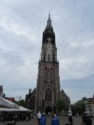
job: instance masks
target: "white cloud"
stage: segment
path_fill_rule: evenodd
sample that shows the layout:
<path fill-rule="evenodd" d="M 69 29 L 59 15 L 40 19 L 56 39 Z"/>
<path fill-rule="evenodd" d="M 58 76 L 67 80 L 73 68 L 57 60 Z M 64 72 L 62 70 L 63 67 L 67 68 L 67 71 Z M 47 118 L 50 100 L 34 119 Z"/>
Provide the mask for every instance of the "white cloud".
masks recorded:
<path fill-rule="evenodd" d="M 94 63 L 93 55 L 94 47 L 94 17 L 92 16 L 94 11 L 93 6 L 94 1 L 82 0 L 77 1 L 71 0 L 73 1 L 68 1 L 64 0 L 59 2 L 55 0 L 49 1 L 45 1 L 29 0 L 15 0 L 17 1 L 9 0 L 4 0 L 6 1 L 1 1 L 0 6 L 0 82 L 4 84 L 5 93 L 11 96 L 13 94 L 12 90 L 18 87 L 18 92 L 17 94 L 22 96 L 26 94 L 27 89 L 36 87 L 36 82 L 38 70 L 38 62 L 40 57 L 42 40 L 42 35 L 43 31 L 46 26 L 46 22 L 48 17 L 49 11 L 50 10 L 53 27 L 55 31 L 56 35 L 56 44 L 58 49 L 57 54 L 58 52 L 58 57 L 60 64 L 60 79 L 64 81 L 65 83 L 63 83 L 66 93 L 70 94 L 73 102 L 75 100 L 75 96 L 80 99 L 83 95 L 87 96 L 84 90 L 84 94 L 78 96 L 78 95 L 74 90 L 74 84 L 67 83 L 67 85 L 65 81 L 70 80 L 68 81 L 75 80 L 75 86 L 78 83 L 79 79 L 85 79 L 80 82 L 79 87 L 77 87 L 79 93 L 80 91 L 80 86 L 86 82 L 86 78 L 87 76 L 89 81 L 90 75 L 94 73 L 93 65 Z M 94 79 L 92 78 L 91 84 L 93 83 Z M 93 90 L 90 92 L 92 97 Z M 7 91 L 10 90 L 11 88 L 11 91 Z M 88 92 L 89 94 L 89 89 Z"/>
<path fill-rule="evenodd" d="M 1 16 L 0 21 L 0 27 L 4 28 L 4 33 L 11 32 L 11 34 L 14 34 L 21 37 L 26 37 L 27 38 L 27 42 L 28 41 L 36 42 L 37 41 L 36 36 L 33 30 L 31 30 L 31 29 L 24 25 L 24 22 L 23 24 L 19 22 L 20 23 L 16 22 L 10 18 L 11 19 L 8 19 L 5 17 L 2 18 Z"/>

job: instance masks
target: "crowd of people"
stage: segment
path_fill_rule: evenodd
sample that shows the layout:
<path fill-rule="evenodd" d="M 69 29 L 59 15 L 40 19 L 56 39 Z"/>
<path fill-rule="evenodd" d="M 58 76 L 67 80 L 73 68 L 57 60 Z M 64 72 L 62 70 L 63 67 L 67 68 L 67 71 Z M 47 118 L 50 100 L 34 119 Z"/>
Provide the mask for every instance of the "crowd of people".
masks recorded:
<path fill-rule="evenodd" d="M 6 112 L 2 112 L 1 114 L 0 112 L 0 120 L 5 121 L 9 121 L 16 120 L 14 121 L 23 120 L 27 120 L 31 119 L 32 115 L 31 117 L 30 112 L 26 113 L 27 112 L 23 113 L 25 112 L 21 113 L 17 113 L 9 112 L 10 113 Z M 60 122 L 59 117 L 55 114 L 57 113 L 48 113 L 48 115 L 44 114 L 46 113 L 41 113 L 40 111 L 36 114 L 38 125 L 46 125 L 46 118 L 51 118 L 51 122 L 50 125 L 61 125 Z M 92 121 L 91 117 L 87 116 L 86 113 L 83 113 L 82 117 L 82 121 L 80 125 L 92 125 Z M 69 113 L 68 116 L 68 123 L 66 120 L 67 123 L 64 125 L 74 125 L 73 120 L 73 118 L 72 113 Z"/>
<path fill-rule="evenodd" d="M 45 113 L 43 113 L 41 114 L 40 110 L 37 114 L 37 117 L 38 125 L 46 125 L 46 117 Z M 82 117 L 82 121 L 80 125 L 92 125 L 92 119 L 84 113 L 83 113 Z M 60 125 L 60 122 L 58 117 L 55 112 L 54 114 L 53 112 L 52 117 L 51 124 L 49 125 Z M 68 119 L 69 122 L 64 125 L 73 125 L 73 118 L 71 114 L 70 116 L 69 114 Z"/>
<path fill-rule="evenodd" d="M 32 112 L 12 112 L 2 111 L 4 112 L 0 112 L 0 121 L 21 121 L 19 120 L 23 121 L 27 120 L 27 121 L 31 119 L 32 118 L 31 113 Z"/>
<path fill-rule="evenodd" d="M 46 117 L 45 113 L 40 114 L 42 113 L 39 111 L 37 115 L 37 117 L 38 125 L 46 125 Z M 60 125 L 59 119 L 56 114 L 55 112 L 53 115 L 52 113 L 52 116 L 51 125 Z"/>

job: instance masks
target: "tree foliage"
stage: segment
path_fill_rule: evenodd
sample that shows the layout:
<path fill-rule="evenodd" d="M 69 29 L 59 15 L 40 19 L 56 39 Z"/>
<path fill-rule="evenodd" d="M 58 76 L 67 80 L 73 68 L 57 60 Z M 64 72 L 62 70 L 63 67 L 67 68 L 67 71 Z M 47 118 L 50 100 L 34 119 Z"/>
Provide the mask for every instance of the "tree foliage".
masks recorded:
<path fill-rule="evenodd" d="M 24 107 L 28 107 L 27 106 L 26 102 L 22 99 L 18 101 L 17 104 Z"/>
<path fill-rule="evenodd" d="M 59 113 L 63 110 L 66 110 L 67 108 L 64 102 L 62 101 L 64 100 L 59 100 L 56 105 L 57 109 Z"/>
<path fill-rule="evenodd" d="M 78 102 L 73 105 L 72 106 L 72 110 L 74 114 L 78 113 L 80 116 L 85 110 L 85 103 L 81 102 Z"/>

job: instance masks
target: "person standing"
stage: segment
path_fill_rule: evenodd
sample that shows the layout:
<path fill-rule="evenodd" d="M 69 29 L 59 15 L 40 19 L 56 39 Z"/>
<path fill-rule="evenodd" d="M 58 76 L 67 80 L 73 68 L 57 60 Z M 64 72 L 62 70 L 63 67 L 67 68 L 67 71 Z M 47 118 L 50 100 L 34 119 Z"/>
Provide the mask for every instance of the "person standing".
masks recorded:
<path fill-rule="evenodd" d="M 83 124 L 88 125 L 92 125 L 92 120 L 89 115 L 88 117 L 85 112 L 84 114 L 83 112 L 82 120 L 82 124 L 80 125 L 85 125 Z"/>
<path fill-rule="evenodd" d="M 51 124 L 52 125 L 60 125 L 59 119 L 55 113 L 52 119 Z"/>
<path fill-rule="evenodd" d="M 42 115 L 40 119 L 40 125 L 46 125 L 46 118 L 44 113 L 42 113 Z"/>
<path fill-rule="evenodd" d="M 41 114 L 40 110 L 37 114 L 38 125 L 40 125 L 40 122 Z"/>
<path fill-rule="evenodd" d="M 72 116 L 68 116 L 68 119 L 70 123 L 70 125 L 73 125 L 73 120 Z"/>
<path fill-rule="evenodd" d="M 72 111 L 70 111 L 72 110 L 68 111 L 68 119 L 70 123 L 70 125 L 73 125 L 73 120 L 72 115 Z"/>

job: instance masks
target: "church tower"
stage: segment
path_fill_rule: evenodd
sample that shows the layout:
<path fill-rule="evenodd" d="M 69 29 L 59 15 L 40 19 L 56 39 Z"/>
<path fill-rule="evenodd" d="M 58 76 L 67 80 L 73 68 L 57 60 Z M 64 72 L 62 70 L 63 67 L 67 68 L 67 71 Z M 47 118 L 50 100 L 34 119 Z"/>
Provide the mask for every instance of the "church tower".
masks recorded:
<path fill-rule="evenodd" d="M 40 109 L 45 109 L 43 110 L 47 113 L 48 112 L 56 111 L 56 102 L 60 100 L 60 85 L 59 68 L 59 63 L 57 59 L 57 51 L 55 37 L 55 33 L 53 29 L 52 22 L 50 17 L 50 13 L 48 18 L 46 27 L 43 33 L 42 43 L 41 54 L 41 58 L 39 62 L 38 69 L 37 84 L 36 89 L 35 106 L 35 110 L 38 111 Z"/>
<path fill-rule="evenodd" d="M 29 109 L 37 111 L 39 111 L 39 110 L 47 113 L 50 112 L 56 112 L 56 106 L 57 102 L 61 100 L 65 105 L 66 106 L 69 108 L 70 103 L 70 99 L 66 94 L 63 89 L 60 92 L 60 85 L 59 68 L 59 63 L 57 59 L 57 50 L 56 46 L 55 33 L 53 29 L 52 22 L 49 14 L 46 27 L 43 33 L 42 39 L 42 43 L 41 52 L 40 58 L 38 66 L 37 84 L 36 88 L 31 92 L 29 89 L 29 93 L 26 96 L 26 102 L 28 105 Z"/>

